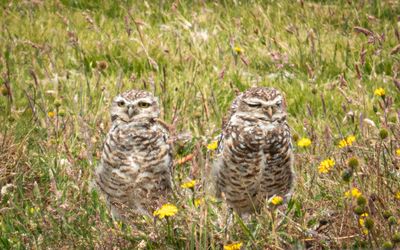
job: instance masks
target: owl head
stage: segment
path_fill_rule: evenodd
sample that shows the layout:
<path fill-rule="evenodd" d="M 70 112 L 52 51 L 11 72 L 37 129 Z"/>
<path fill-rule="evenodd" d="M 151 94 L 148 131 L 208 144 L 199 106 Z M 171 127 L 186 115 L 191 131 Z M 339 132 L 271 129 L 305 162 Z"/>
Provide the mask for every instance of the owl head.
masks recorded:
<path fill-rule="evenodd" d="M 235 113 L 239 115 L 244 114 L 248 116 L 270 122 L 280 121 L 284 121 L 286 118 L 286 105 L 284 97 L 281 92 L 273 88 L 269 87 L 254 87 L 249 89 L 237 97 L 236 104 L 236 109 Z"/>
<path fill-rule="evenodd" d="M 112 122 L 117 121 L 128 123 L 134 121 L 146 119 L 153 119 L 158 118 L 160 114 L 158 102 L 156 98 L 150 93 L 142 90 L 130 90 L 119 95 L 114 98 L 111 107 L 111 118 Z"/>

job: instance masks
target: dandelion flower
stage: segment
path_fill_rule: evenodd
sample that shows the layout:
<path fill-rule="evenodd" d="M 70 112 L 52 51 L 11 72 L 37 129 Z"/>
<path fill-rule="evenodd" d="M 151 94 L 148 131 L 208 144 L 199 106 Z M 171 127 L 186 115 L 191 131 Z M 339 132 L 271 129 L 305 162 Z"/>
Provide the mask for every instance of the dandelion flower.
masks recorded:
<path fill-rule="evenodd" d="M 204 199 L 202 198 L 196 198 L 194 201 L 194 203 L 195 207 L 199 207 L 204 201 Z"/>
<path fill-rule="evenodd" d="M 398 200 L 400 200 L 400 191 L 399 191 L 395 194 L 395 198 Z"/>
<path fill-rule="evenodd" d="M 196 184 L 196 180 L 191 180 L 193 181 L 184 182 L 186 183 L 181 184 L 181 187 L 186 189 L 191 188 L 193 188 Z"/>
<path fill-rule="evenodd" d="M 345 197 L 349 197 L 347 198 L 352 197 L 357 198 L 361 196 L 362 194 L 357 188 L 353 188 L 349 191 L 345 192 Z"/>
<path fill-rule="evenodd" d="M 168 217 L 173 216 L 178 212 L 178 208 L 175 205 L 171 204 L 164 204 L 163 206 L 155 211 L 154 211 L 153 215 L 156 216 L 157 216 L 161 219 L 165 217 Z"/>
<path fill-rule="evenodd" d="M 283 198 L 280 196 L 275 196 L 271 198 L 270 203 L 276 206 L 278 206 L 282 204 L 283 202 Z"/>
<path fill-rule="evenodd" d="M 240 54 L 244 52 L 245 51 L 241 48 L 237 46 L 235 48 L 234 46 L 234 51 L 238 54 Z"/>
<path fill-rule="evenodd" d="M 123 223 L 121 221 L 117 221 L 119 222 L 116 222 L 116 226 L 117 226 L 119 230 L 121 230 L 123 226 Z"/>
<path fill-rule="evenodd" d="M 350 146 L 354 143 L 356 139 L 354 135 L 351 135 L 347 137 L 339 142 L 339 148 L 342 148 Z"/>
<path fill-rule="evenodd" d="M 328 173 L 335 164 L 335 161 L 331 159 L 327 159 L 323 161 L 322 161 L 319 166 L 318 168 L 318 172 L 323 174 Z"/>
<path fill-rule="evenodd" d="M 29 207 L 29 213 L 31 214 L 35 214 L 35 213 L 40 211 L 40 208 L 31 207 L 30 209 Z"/>
<path fill-rule="evenodd" d="M 377 88 L 376 90 L 375 88 L 374 95 L 382 97 L 385 96 L 385 90 L 382 88 Z"/>
<path fill-rule="evenodd" d="M 312 143 L 310 139 L 306 138 L 301 138 L 297 143 L 298 146 L 301 147 L 307 147 L 311 145 L 311 143 Z"/>
<path fill-rule="evenodd" d="M 210 196 L 208 199 L 209 201 L 214 203 L 218 202 L 217 198 L 213 196 Z"/>
<path fill-rule="evenodd" d="M 353 197 L 357 198 L 361 196 L 362 194 L 357 188 L 353 188 L 351 191 L 351 193 L 352 197 Z"/>
<path fill-rule="evenodd" d="M 353 142 L 355 142 L 356 138 L 354 135 L 351 135 L 347 137 L 346 140 L 349 145 L 352 145 Z"/>
<path fill-rule="evenodd" d="M 207 149 L 213 151 L 217 149 L 218 147 L 218 141 L 215 141 L 211 142 L 211 143 L 207 145 Z"/>
<path fill-rule="evenodd" d="M 48 115 L 49 118 L 53 118 L 55 116 L 55 112 L 51 111 L 49 111 L 47 115 Z"/>
<path fill-rule="evenodd" d="M 396 155 L 400 157 L 400 148 L 396 150 Z"/>
<path fill-rule="evenodd" d="M 365 219 L 363 218 L 359 218 L 359 223 L 361 227 L 364 227 L 365 225 Z"/>
<path fill-rule="evenodd" d="M 240 250 L 241 247 L 243 243 L 241 242 L 236 242 L 238 243 L 227 244 L 229 245 L 224 245 L 224 250 Z"/>

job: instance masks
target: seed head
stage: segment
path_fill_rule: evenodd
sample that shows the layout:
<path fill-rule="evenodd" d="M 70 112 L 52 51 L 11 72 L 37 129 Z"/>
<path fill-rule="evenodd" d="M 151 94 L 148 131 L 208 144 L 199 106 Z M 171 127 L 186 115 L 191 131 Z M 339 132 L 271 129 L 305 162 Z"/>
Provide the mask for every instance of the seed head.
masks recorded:
<path fill-rule="evenodd" d="M 383 140 L 387 138 L 389 134 L 387 130 L 385 129 L 381 129 L 379 133 L 380 138 Z"/>
<path fill-rule="evenodd" d="M 382 248 L 384 250 L 392 250 L 393 248 L 393 243 L 389 241 L 387 241 L 383 243 Z"/>
<path fill-rule="evenodd" d="M 2 86 L 1 88 L 0 86 L 0 91 L 3 96 L 7 96 L 9 93 L 8 89 L 4 86 Z"/>
<path fill-rule="evenodd" d="M 397 221 L 395 217 L 394 216 L 390 216 L 388 219 L 389 226 L 390 225 L 396 225 L 397 223 Z"/>
<path fill-rule="evenodd" d="M 359 162 L 357 158 L 355 157 L 353 157 L 349 159 L 348 162 L 348 166 L 352 169 L 353 169 L 359 166 Z"/>
<path fill-rule="evenodd" d="M 354 208 L 354 213 L 358 215 L 361 215 L 366 212 L 365 211 L 364 207 L 358 206 Z"/>
<path fill-rule="evenodd" d="M 392 215 L 391 211 L 387 210 L 383 212 L 383 216 L 386 220 L 387 219 L 392 216 Z"/>
<path fill-rule="evenodd" d="M 108 63 L 105 61 L 99 61 L 97 65 L 99 70 L 102 71 L 106 70 L 108 67 Z"/>
<path fill-rule="evenodd" d="M 357 199 L 357 204 L 362 207 L 364 207 L 366 205 L 367 201 L 365 197 L 361 196 L 360 195 Z"/>
<path fill-rule="evenodd" d="M 365 227 L 366 229 L 371 230 L 374 226 L 374 222 L 371 218 L 367 217 L 369 218 L 365 218 Z"/>
<path fill-rule="evenodd" d="M 317 89 L 315 87 L 311 90 L 312 94 L 316 95 L 314 94 L 317 94 Z"/>
<path fill-rule="evenodd" d="M 55 98 L 54 105 L 56 108 L 57 108 L 61 106 L 62 104 L 62 100 L 57 98 L 56 100 Z"/>
<path fill-rule="evenodd" d="M 64 109 L 60 109 L 58 112 L 58 114 L 60 117 L 64 117 L 66 115 L 66 111 Z"/>
<path fill-rule="evenodd" d="M 400 232 L 397 232 L 393 234 L 392 239 L 394 243 L 400 243 Z"/>
<path fill-rule="evenodd" d="M 353 170 L 350 168 L 346 169 L 342 172 L 342 180 L 346 182 L 349 182 L 353 174 Z"/>

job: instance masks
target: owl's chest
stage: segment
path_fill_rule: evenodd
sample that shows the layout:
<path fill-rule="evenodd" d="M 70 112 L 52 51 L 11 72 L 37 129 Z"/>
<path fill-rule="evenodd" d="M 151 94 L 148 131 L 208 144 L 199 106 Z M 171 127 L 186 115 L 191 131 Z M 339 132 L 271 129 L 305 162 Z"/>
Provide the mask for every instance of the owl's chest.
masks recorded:
<path fill-rule="evenodd" d="M 257 156 L 263 157 L 265 155 L 274 155 L 286 152 L 291 146 L 290 137 L 290 132 L 288 126 L 285 124 L 268 124 L 258 123 L 256 124 L 243 124 L 230 126 L 227 130 L 224 137 L 224 148 L 228 150 L 230 154 L 244 158 L 257 158 Z"/>
<path fill-rule="evenodd" d="M 287 149 L 291 147 L 291 137 L 289 128 L 286 125 L 278 127 L 275 129 L 270 131 L 267 135 L 265 139 L 265 146 L 264 151 L 269 153 L 276 154 L 283 153 L 287 151 Z"/>
<path fill-rule="evenodd" d="M 151 127 L 127 127 L 118 131 L 117 139 L 119 148 L 125 150 L 127 153 L 136 155 L 137 156 L 145 156 L 149 154 L 153 154 L 168 147 L 167 142 L 166 132 L 157 127 L 153 126 Z"/>

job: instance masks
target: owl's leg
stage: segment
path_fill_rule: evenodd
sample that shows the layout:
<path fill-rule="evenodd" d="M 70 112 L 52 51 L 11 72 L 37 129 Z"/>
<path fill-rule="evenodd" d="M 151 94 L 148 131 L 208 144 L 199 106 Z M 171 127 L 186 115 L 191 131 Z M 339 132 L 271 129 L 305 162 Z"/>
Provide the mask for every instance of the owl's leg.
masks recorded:
<path fill-rule="evenodd" d="M 233 214 L 233 210 L 232 208 L 228 208 L 228 211 L 226 219 L 225 228 L 224 233 L 226 241 L 230 240 L 229 239 L 229 235 L 228 233 L 230 224 L 232 223 L 233 225 L 233 218 L 234 220 Z"/>

